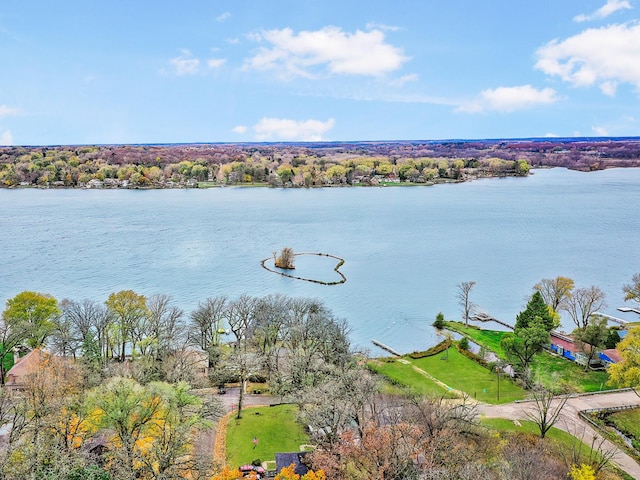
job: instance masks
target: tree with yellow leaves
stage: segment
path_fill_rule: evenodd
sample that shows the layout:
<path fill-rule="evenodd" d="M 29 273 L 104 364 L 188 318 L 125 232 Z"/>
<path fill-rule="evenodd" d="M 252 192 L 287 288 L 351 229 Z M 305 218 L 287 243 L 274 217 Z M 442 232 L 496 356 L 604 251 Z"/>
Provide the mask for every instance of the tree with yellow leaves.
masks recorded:
<path fill-rule="evenodd" d="M 621 362 L 610 365 L 608 369 L 609 377 L 609 383 L 620 388 L 625 387 L 635 387 L 640 386 L 640 327 L 636 327 L 631 329 L 626 337 L 618 344 L 617 348 L 620 352 L 622 358 Z"/>
<path fill-rule="evenodd" d="M 593 468 L 589 465 L 583 464 L 579 466 L 575 465 L 571 466 L 571 470 L 569 473 L 569 477 L 573 480 L 596 480 L 596 475 Z"/>
<path fill-rule="evenodd" d="M 319 470 L 315 472 L 311 470 L 302 476 L 295 473 L 295 466 L 296 465 L 292 464 L 287 467 L 282 468 L 280 472 L 276 476 L 274 480 L 326 480 L 326 476 L 323 470 Z"/>

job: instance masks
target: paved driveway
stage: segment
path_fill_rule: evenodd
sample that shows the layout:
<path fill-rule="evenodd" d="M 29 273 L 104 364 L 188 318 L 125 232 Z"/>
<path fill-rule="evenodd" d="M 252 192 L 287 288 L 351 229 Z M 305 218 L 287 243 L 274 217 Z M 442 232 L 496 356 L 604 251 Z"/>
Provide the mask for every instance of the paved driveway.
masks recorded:
<path fill-rule="evenodd" d="M 598 442 L 604 440 L 603 447 L 606 451 L 616 452 L 611 461 L 634 478 L 640 479 L 640 465 L 622 450 L 612 443 L 602 438 L 599 433 L 595 430 L 579 416 L 578 412 L 583 410 L 621 406 L 640 406 L 640 397 L 632 391 L 601 393 L 572 397 L 567 402 L 561 414 L 561 420 L 554 426 L 584 440 L 589 445 L 594 437 Z M 478 411 L 488 418 L 503 418 L 515 420 L 526 420 L 526 411 L 531 410 L 532 406 L 531 402 L 522 402 L 497 405 L 478 404 Z"/>

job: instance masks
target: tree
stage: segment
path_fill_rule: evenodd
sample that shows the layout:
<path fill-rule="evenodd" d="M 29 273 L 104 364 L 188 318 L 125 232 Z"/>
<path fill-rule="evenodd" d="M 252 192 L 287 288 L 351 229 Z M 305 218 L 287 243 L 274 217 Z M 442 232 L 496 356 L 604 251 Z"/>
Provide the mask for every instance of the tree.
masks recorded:
<path fill-rule="evenodd" d="M 526 417 L 536 425 L 539 431 L 540 438 L 545 438 L 547 433 L 560 419 L 561 413 L 569 397 L 565 395 L 560 397 L 556 396 L 554 392 L 543 387 L 538 386 L 531 391 L 533 400 L 531 409 L 526 413 Z"/>
<path fill-rule="evenodd" d="M 286 269 L 295 269 L 294 260 L 295 262 L 295 255 L 293 249 L 289 247 L 284 247 L 281 251 L 279 256 L 275 259 L 275 266 L 279 268 Z"/>
<path fill-rule="evenodd" d="M 570 297 L 574 287 L 574 282 L 571 278 L 559 276 L 554 279 L 543 279 L 534 286 L 534 290 L 540 292 L 546 304 L 552 308 L 556 312 L 564 308 L 567 300 Z"/>
<path fill-rule="evenodd" d="M 79 302 L 65 299 L 61 302 L 62 316 L 64 319 L 72 324 L 72 328 L 74 341 L 80 342 L 83 350 L 83 357 L 87 355 L 86 347 L 90 345 L 92 355 L 97 353 L 100 364 L 107 356 L 107 329 L 110 323 L 109 312 L 105 305 L 91 300 L 86 300 Z"/>
<path fill-rule="evenodd" d="M 598 286 L 592 286 L 587 288 L 578 288 L 567 300 L 565 308 L 578 328 L 585 328 L 588 326 L 590 317 L 595 313 L 606 306 L 605 298 L 605 294 Z"/>
<path fill-rule="evenodd" d="M 633 327 L 629 332 L 625 338 L 621 340 L 617 347 L 622 357 L 622 361 L 609 366 L 608 370 L 609 376 L 609 383 L 620 388 L 627 387 L 636 387 L 640 386 L 640 327 Z"/>
<path fill-rule="evenodd" d="M 432 324 L 435 328 L 440 329 L 440 330 L 444 328 L 444 322 L 445 320 L 443 312 L 439 312 L 436 316 L 436 318 L 433 324 Z"/>
<path fill-rule="evenodd" d="M 607 327 L 607 319 L 602 317 L 591 317 L 591 319 L 586 327 L 575 329 L 573 335 L 576 344 L 587 357 L 587 361 L 585 367 L 585 371 L 588 371 L 592 360 L 596 357 L 598 350 L 604 346 L 609 336 L 609 331 Z"/>
<path fill-rule="evenodd" d="M 467 326 L 470 314 L 475 307 L 474 303 L 470 301 L 470 293 L 476 283 L 475 281 L 468 281 L 457 284 L 458 293 L 457 294 L 458 302 L 462 310 L 464 320 Z"/>
<path fill-rule="evenodd" d="M 625 295 L 624 300 L 630 300 L 634 301 L 640 305 L 640 273 L 637 273 L 632 276 L 632 283 L 624 285 L 622 289 Z"/>
<path fill-rule="evenodd" d="M 4 320 L 9 327 L 22 329 L 25 335 L 24 340 L 27 346 L 33 349 L 43 345 L 47 337 L 52 333 L 55 328 L 54 318 L 61 313 L 56 299 L 49 295 L 30 291 L 24 291 L 7 301 L 5 310 L 2 315 Z"/>
<path fill-rule="evenodd" d="M 517 373 L 522 376 L 526 387 L 529 384 L 529 380 L 527 376 L 528 369 L 532 362 L 536 353 L 540 352 L 545 344 L 549 344 L 549 333 L 543 320 L 537 317 L 526 327 L 519 327 L 514 330 L 514 333 L 509 333 L 504 335 L 501 341 L 501 345 L 505 352 L 507 359 Z"/>
<path fill-rule="evenodd" d="M 120 344 L 120 361 L 124 362 L 126 353 L 126 347 L 132 340 L 133 333 L 138 326 L 139 322 L 147 316 L 148 312 L 145 295 L 136 294 L 132 289 L 111 294 L 105 303 L 110 313 L 115 320 L 116 324 L 116 332 L 119 338 Z"/>
<path fill-rule="evenodd" d="M 549 332 L 558 326 L 559 320 L 555 314 L 551 311 L 549 306 L 545 302 L 541 292 L 536 290 L 529 300 L 525 309 L 517 315 L 516 320 L 515 328 L 526 328 L 538 317 L 544 324 L 546 331 Z"/>
<path fill-rule="evenodd" d="M 228 300 L 226 296 L 219 296 L 206 299 L 204 302 L 198 304 L 196 310 L 192 311 L 190 315 L 190 320 L 188 328 L 190 341 L 209 354 L 209 367 L 215 366 L 215 358 L 218 354 L 217 350 L 220 343 L 220 337 L 222 329 L 222 323 L 226 315 L 227 304 Z"/>
<path fill-rule="evenodd" d="M 178 345 L 182 344 L 185 336 L 185 326 L 183 320 L 184 311 L 175 306 L 171 305 L 172 298 L 168 295 L 152 295 L 147 302 L 148 312 L 146 325 L 147 329 L 146 334 L 151 341 L 148 343 L 151 349 L 148 354 L 153 355 L 156 360 L 160 361 L 167 357 Z"/>

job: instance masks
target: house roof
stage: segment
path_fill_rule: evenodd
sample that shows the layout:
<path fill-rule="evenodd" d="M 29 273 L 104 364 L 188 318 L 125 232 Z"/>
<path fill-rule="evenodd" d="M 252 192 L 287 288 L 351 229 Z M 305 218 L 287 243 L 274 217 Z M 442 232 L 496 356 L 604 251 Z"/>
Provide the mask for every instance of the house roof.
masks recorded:
<path fill-rule="evenodd" d="M 572 338 L 568 336 L 564 335 L 556 334 L 555 332 L 551 332 L 550 335 L 552 344 L 563 347 L 564 350 L 568 350 L 572 352 L 576 350 L 575 344 Z"/>
<path fill-rule="evenodd" d="M 38 348 L 33 350 L 23 357 L 19 359 L 7 373 L 7 385 L 19 383 L 21 379 L 30 374 L 35 372 L 42 364 L 44 360 L 50 358 L 50 354 Z"/>
<path fill-rule="evenodd" d="M 276 471 L 279 472 L 284 468 L 289 466 L 294 463 L 295 467 L 294 473 L 298 475 L 304 475 L 308 472 L 308 468 L 304 462 L 304 457 L 308 452 L 294 452 L 290 453 L 275 453 L 276 461 Z"/>
<path fill-rule="evenodd" d="M 614 348 L 615 349 L 607 349 L 602 351 L 602 355 L 603 354 L 614 363 L 618 363 L 622 361 L 623 360 L 620 351 Z"/>

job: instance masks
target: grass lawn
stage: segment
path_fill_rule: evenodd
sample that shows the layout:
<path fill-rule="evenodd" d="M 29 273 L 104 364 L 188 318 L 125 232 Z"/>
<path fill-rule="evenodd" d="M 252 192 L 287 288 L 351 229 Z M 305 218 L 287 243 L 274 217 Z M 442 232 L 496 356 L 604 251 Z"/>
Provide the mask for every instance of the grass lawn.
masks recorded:
<path fill-rule="evenodd" d="M 445 394 L 446 390 L 411 367 L 412 365 L 399 362 L 397 360 L 389 362 L 379 360 L 369 361 L 368 367 L 375 372 L 387 378 L 393 384 L 408 389 L 413 393 L 420 395 L 434 395 L 439 396 Z"/>
<path fill-rule="evenodd" d="M 604 371 L 592 371 L 586 372 L 582 366 L 563 358 L 552 355 L 547 352 L 542 352 L 537 354 L 532 369 L 534 380 L 538 381 L 544 385 L 550 387 L 556 387 L 561 384 L 566 384 L 569 388 L 578 392 L 591 392 L 610 389 L 612 387 L 607 386 L 608 374 Z"/>
<path fill-rule="evenodd" d="M 545 351 L 537 354 L 533 367 L 533 378 L 548 387 L 556 387 L 560 384 L 564 384 L 577 392 L 590 392 L 611 389 L 606 385 L 608 378 L 607 372 L 602 371 L 595 371 L 585 372 L 583 367 L 566 359 L 556 356 Z M 463 323 L 447 321 L 444 325 L 449 329 L 464 335 L 474 342 L 486 347 L 502 358 L 506 358 L 500 343 L 502 337 L 509 332 L 479 329 L 465 326 Z"/>
<path fill-rule="evenodd" d="M 490 419 L 481 419 L 481 424 L 491 429 L 499 431 L 528 432 L 539 436 L 539 431 L 537 427 L 533 422 L 526 420 L 519 420 L 520 426 L 516 425 L 512 420 L 494 418 Z M 564 449 L 569 451 L 578 445 L 582 444 L 581 447 L 586 449 L 587 453 L 590 449 L 590 447 L 568 433 L 554 427 L 552 427 L 547 433 L 545 438 L 549 438 L 555 441 Z"/>
<path fill-rule="evenodd" d="M 309 439 L 301 425 L 296 422 L 297 407 L 293 405 L 279 405 L 271 407 L 248 408 L 243 411 L 243 418 L 238 420 L 233 417 L 228 420 L 226 442 L 227 464 L 234 467 L 249 463 L 256 459 L 264 460 L 275 460 L 275 453 L 300 451 L 300 446 L 308 443 Z M 258 444 L 254 447 L 253 438 L 258 438 Z"/>
<path fill-rule="evenodd" d="M 469 327 L 460 322 L 447 321 L 445 324 L 446 328 L 466 336 L 471 340 L 478 344 L 487 348 L 493 352 L 501 358 L 505 358 L 505 355 L 500 344 L 502 337 L 508 332 L 504 331 L 488 330 Z"/>
<path fill-rule="evenodd" d="M 410 359 L 412 363 L 429 373 L 454 389 L 464 391 L 474 398 L 487 403 L 505 403 L 526 397 L 526 392 L 505 376 L 501 376 L 500 383 L 500 397 L 498 402 L 498 382 L 497 375 L 459 353 L 454 347 L 449 348 L 448 360 L 444 360 L 444 353 L 416 360 Z"/>
<path fill-rule="evenodd" d="M 637 409 L 625 410 L 613 413 L 608 416 L 609 420 L 613 422 L 617 429 L 629 436 L 631 436 L 640 441 L 640 408 Z"/>

